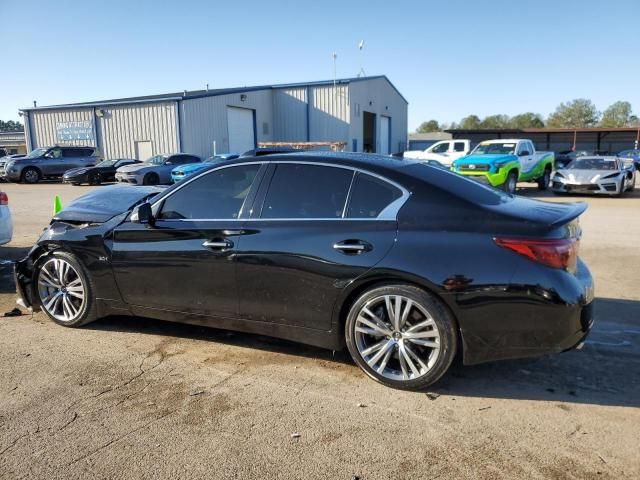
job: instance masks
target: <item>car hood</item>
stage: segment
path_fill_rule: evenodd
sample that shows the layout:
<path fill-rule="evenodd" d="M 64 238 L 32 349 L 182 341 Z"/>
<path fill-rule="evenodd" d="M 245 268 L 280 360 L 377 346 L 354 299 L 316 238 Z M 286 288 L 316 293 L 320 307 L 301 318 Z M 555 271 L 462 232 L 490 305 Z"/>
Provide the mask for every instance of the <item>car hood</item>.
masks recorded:
<path fill-rule="evenodd" d="M 167 187 L 155 186 L 144 186 L 114 185 L 97 189 L 74 200 L 53 217 L 53 220 L 88 223 L 103 223 L 117 215 L 130 210 L 137 204 L 152 197 L 163 191 Z"/>
<path fill-rule="evenodd" d="M 185 173 L 185 174 L 193 172 L 201 169 L 211 165 L 211 163 L 205 162 L 198 162 L 200 163 L 196 163 L 188 164 L 174 168 L 171 173 L 180 172 Z"/>
<path fill-rule="evenodd" d="M 607 176 L 613 174 L 617 175 L 621 173 L 620 171 L 604 170 L 582 169 L 564 169 L 557 171 L 567 180 L 576 183 L 584 183 L 588 184 L 597 182 Z M 610 180 L 615 180 L 615 178 L 611 178 Z"/>
<path fill-rule="evenodd" d="M 65 172 L 63 176 L 68 177 L 79 174 L 84 173 L 91 169 L 91 167 L 77 167 L 79 168 L 75 168 L 65 171 Z"/>
<path fill-rule="evenodd" d="M 507 154 L 479 154 L 477 155 L 468 155 L 457 160 L 452 164 L 455 166 L 462 164 L 474 163 L 475 164 L 486 164 L 491 165 L 500 162 L 506 162 L 518 159 L 515 155 Z"/>
<path fill-rule="evenodd" d="M 139 164 L 135 164 L 123 166 L 118 168 L 116 172 L 127 173 L 133 173 L 141 171 L 145 169 L 152 168 L 156 168 L 160 166 L 161 165 L 153 165 L 146 163 L 141 163 Z"/>

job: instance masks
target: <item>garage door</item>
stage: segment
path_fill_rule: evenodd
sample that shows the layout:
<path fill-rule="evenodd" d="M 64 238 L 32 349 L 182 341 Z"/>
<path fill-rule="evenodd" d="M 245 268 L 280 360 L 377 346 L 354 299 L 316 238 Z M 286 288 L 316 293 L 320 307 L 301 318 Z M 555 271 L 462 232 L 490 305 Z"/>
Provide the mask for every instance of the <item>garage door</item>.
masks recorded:
<path fill-rule="evenodd" d="M 390 118 L 385 116 L 380 116 L 380 151 L 379 153 L 387 155 L 390 154 L 389 144 L 390 142 Z"/>
<path fill-rule="evenodd" d="M 227 107 L 229 150 L 230 153 L 242 153 L 255 148 L 254 114 L 254 110 L 234 107 Z"/>

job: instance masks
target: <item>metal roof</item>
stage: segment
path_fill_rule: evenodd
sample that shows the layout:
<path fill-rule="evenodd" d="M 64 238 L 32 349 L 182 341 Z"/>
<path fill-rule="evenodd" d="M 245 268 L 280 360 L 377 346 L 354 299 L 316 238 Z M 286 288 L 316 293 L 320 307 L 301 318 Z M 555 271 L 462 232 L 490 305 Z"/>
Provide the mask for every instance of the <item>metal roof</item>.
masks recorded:
<path fill-rule="evenodd" d="M 330 86 L 334 84 L 341 85 L 363 81 L 382 79 L 386 80 L 401 98 L 407 103 L 405 98 L 385 75 L 380 75 L 376 76 L 347 78 L 333 80 L 329 80 L 283 84 L 214 89 L 189 91 L 146 96 L 128 97 L 116 99 L 75 103 L 30 107 L 19 109 L 24 112 L 39 110 L 90 107 L 124 104 L 147 103 L 170 101 L 177 101 L 216 96 L 255 91 L 264 90 L 288 88 L 297 88 L 311 86 Z"/>
<path fill-rule="evenodd" d="M 607 128 L 596 127 L 574 128 L 526 128 L 520 129 L 506 128 L 502 129 L 498 128 L 492 129 L 452 129 L 444 130 L 448 133 L 455 134 L 475 134 L 498 133 L 504 134 L 509 133 L 536 133 L 540 134 L 551 133 L 572 133 L 576 132 L 581 133 L 594 133 L 617 132 L 636 132 L 640 130 L 640 126 L 636 127 L 629 127 Z"/>

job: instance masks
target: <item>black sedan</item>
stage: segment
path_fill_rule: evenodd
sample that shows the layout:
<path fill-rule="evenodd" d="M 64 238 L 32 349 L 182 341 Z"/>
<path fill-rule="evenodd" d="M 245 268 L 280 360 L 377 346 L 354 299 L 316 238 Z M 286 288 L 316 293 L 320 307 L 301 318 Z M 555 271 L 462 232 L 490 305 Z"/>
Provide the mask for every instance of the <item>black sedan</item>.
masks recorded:
<path fill-rule="evenodd" d="M 138 163 L 142 163 L 138 160 L 122 158 L 122 159 L 105 160 L 92 167 L 85 167 L 72 169 L 65 172 L 63 176 L 63 183 L 70 183 L 74 185 L 78 185 L 85 183 L 92 185 L 98 185 L 104 182 L 114 182 L 116 170 L 120 167 Z"/>
<path fill-rule="evenodd" d="M 311 152 L 246 158 L 216 164 L 159 193 L 135 191 L 113 194 L 111 186 L 91 194 L 95 196 L 74 214 L 55 218 L 26 258 L 16 263 L 16 280 L 23 303 L 43 310 L 56 324 L 75 328 L 110 314 L 141 316 L 262 334 L 333 349 L 347 347 L 355 361 L 367 375 L 386 385 L 404 389 L 422 389 L 443 376 L 459 351 L 466 364 L 566 351 L 580 345 L 592 326 L 593 283 L 589 271 L 577 255 L 581 231 L 577 220 L 587 207 L 582 203 L 547 203 L 505 194 L 450 172 L 412 160 L 374 155 Z M 92 215 L 91 204 L 102 205 L 98 213 Z"/>

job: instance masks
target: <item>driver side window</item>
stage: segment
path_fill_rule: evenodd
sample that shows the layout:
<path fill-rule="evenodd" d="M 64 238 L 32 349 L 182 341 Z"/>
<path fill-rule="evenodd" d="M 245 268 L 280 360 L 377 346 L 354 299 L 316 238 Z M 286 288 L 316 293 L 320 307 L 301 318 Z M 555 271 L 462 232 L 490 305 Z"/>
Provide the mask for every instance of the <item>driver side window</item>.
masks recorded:
<path fill-rule="evenodd" d="M 62 152 L 60 148 L 55 148 L 50 150 L 47 153 L 47 157 L 53 159 L 57 159 L 62 157 Z"/>
<path fill-rule="evenodd" d="M 434 147 L 432 150 L 433 153 L 445 153 L 447 152 L 449 147 L 449 143 L 447 142 L 445 142 Z"/>
<path fill-rule="evenodd" d="M 260 164 L 250 164 L 219 169 L 190 182 L 164 200 L 158 219 L 188 219 L 192 220 L 235 219 L 239 218 L 244 201 L 260 168 Z"/>

